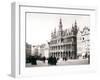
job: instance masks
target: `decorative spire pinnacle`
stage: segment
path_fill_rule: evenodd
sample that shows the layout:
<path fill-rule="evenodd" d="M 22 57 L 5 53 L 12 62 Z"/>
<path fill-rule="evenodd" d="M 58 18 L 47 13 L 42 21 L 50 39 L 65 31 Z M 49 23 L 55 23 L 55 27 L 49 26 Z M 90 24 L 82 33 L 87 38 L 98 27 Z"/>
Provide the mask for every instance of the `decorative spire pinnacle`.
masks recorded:
<path fill-rule="evenodd" d="M 60 18 L 59 26 L 59 30 L 62 31 L 62 19 Z"/>
<path fill-rule="evenodd" d="M 62 26 L 63 27 L 62 23 L 62 19 L 60 17 L 59 26 L 59 36 L 62 36 L 63 32 Z"/>
<path fill-rule="evenodd" d="M 75 21 L 75 25 L 77 25 L 76 19 Z"/>
<path fill-rule="evenodd" d="M 75 27 L 75 32 L 77 35 L 77 23 L 75 19 L 75 24 L 74 29 Z"/>
<path fill-rule="evenodd" d="M 60 24 L 62 24 L 62 19 L 60 17 Z"/>
<path fill-rule="evenodd" d="M 72 23 L 72 27 L 71 31 L 75 30 L 74 29 L 74 27 Z"/>

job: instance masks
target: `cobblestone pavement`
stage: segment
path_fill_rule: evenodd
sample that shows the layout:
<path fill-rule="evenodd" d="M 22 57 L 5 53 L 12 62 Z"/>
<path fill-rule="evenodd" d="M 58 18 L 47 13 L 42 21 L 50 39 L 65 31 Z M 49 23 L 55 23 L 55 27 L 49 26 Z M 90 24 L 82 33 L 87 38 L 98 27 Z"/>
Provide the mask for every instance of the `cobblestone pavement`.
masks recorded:
<path fill-rule="evenodd" d="M 66 61 L 60 60 L 58 60 L 57 65 L 54 66 L 63 65 L 75 65 L 88 64 L 88 59 L 76 59 L 72 60 L 70 59 Z M 45 66 L 51 66 L 49 65 L 48 65 L 48 61 L 46 59 L 45 63 L 42 61 L 37 61 L 37 65 L 32 65 L 29 63 L 26 64 L 26 67 L 32 67 Z"/>

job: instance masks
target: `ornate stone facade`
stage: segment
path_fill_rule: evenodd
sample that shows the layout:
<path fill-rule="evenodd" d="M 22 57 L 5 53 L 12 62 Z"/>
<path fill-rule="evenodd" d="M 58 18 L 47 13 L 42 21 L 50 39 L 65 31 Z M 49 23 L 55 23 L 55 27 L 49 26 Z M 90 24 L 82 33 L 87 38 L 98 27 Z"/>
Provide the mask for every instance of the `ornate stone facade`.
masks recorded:
<path fill-rule="evenodd" d="M 26 43 L 26 57 L 31 56 L 31 48 L 32 48 L 30 44 Z"/>
<path fill-rule="evenodd" d="M 59 25 L 59 30 L 58 28 L 57 32 L 55 28 L 54 32 L 51 33 L 51 39 L 49 43 L 49 56 L 53 56 L 54 57 L 55 56 L 57 58 L 65 58 L 66 57 L 68 59 L 76 59 L 77 57 L 77 25 L 76 20 L 73 26 L 72 24 L 72 28 L 70 30 L 68 29 L 63 30 L 62 18 L 61 20 L 60 18 Z"/>
<path fill-rule="evenodd" d="M 90 36 L 90 29 L 88 27 L 84 27 L 82 33 L 82 38 L 83 50 L 82 54 L 85 54 L 90 55 L 90 38 L 89 40 Z"/>

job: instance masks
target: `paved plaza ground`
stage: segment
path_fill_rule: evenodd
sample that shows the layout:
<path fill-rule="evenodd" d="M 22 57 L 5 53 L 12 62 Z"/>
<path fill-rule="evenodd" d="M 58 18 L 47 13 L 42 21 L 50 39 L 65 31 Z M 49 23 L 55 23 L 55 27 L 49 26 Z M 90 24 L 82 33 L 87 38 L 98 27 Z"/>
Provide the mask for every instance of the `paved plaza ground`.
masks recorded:
<path fill-rule="evenodd" d="M 88 64 L 88 59 L 70 59 L 66 61 L 60 60 L 58 60 L 56 65 L 54 66 L 63 65 L 77 65 Z M 37 60 L 37 65 L 31 65 L 31 63 L 27 63 L 26 66 L 27 67 L 32 67 L 45 66 L 52 66 L 50 65 L 49 65 L 47 60 L 46 59 L 45 63 L 42 61 Z"/>

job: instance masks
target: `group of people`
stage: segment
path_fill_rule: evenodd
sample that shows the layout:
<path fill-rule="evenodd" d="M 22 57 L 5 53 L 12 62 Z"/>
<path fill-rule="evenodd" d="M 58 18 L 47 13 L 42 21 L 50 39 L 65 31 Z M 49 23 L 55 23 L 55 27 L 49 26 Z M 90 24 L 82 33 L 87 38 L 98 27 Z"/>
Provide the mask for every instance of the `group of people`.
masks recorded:
<path fill-rule="evenodd" d="M 58 59 L 56 57 L 52 57 L 52 56 L 48 58 L 48 64 L 52 65 L 56 65 Z"/>
<path fill-rule="evenodd" d="M 52 56 L 48 58 L 44 57 L 46 56 L 41 57 L 37 56 L 30 56 L 26 58 L 26 63 L 31 63 L 33 65 L 37 65 L 37 60 L 43 61 L 44 64 L 47 59 L 48 63 L 48 64 L 52 65 L 56 65 L 58 59 L 56 57 L 52 57 Z"/>
<path fill-rule="evenodd" d="M 45 56 L 41 57 L 37 56 L 31 56 L 30 61 L 32 65 L 37 65 L 37 60 L 43 61 L 45 64 L 46 57 Z"/>
<path fill-rule="evenodd" d="M 63 57 L 63 61 L 67 61 L 68 58 L 67 57 Z"/>
<path fill-rule="evenodd" d="M 47 59 L 48 64 L 51 65 L 56 65 L 58 60 L 60 59 L 53 56 L 51 56 L 47 58 L 45 56 L 41 57 L 37 56 L 30 56 L 26 58 L 26 63 L 31 63 L 33 65 L 37 65 L 37 60 L 43 61 L 44 64 Z M 65 61 L 68 59 L 65 57 L 63 57 L 62 60 Z"/>

